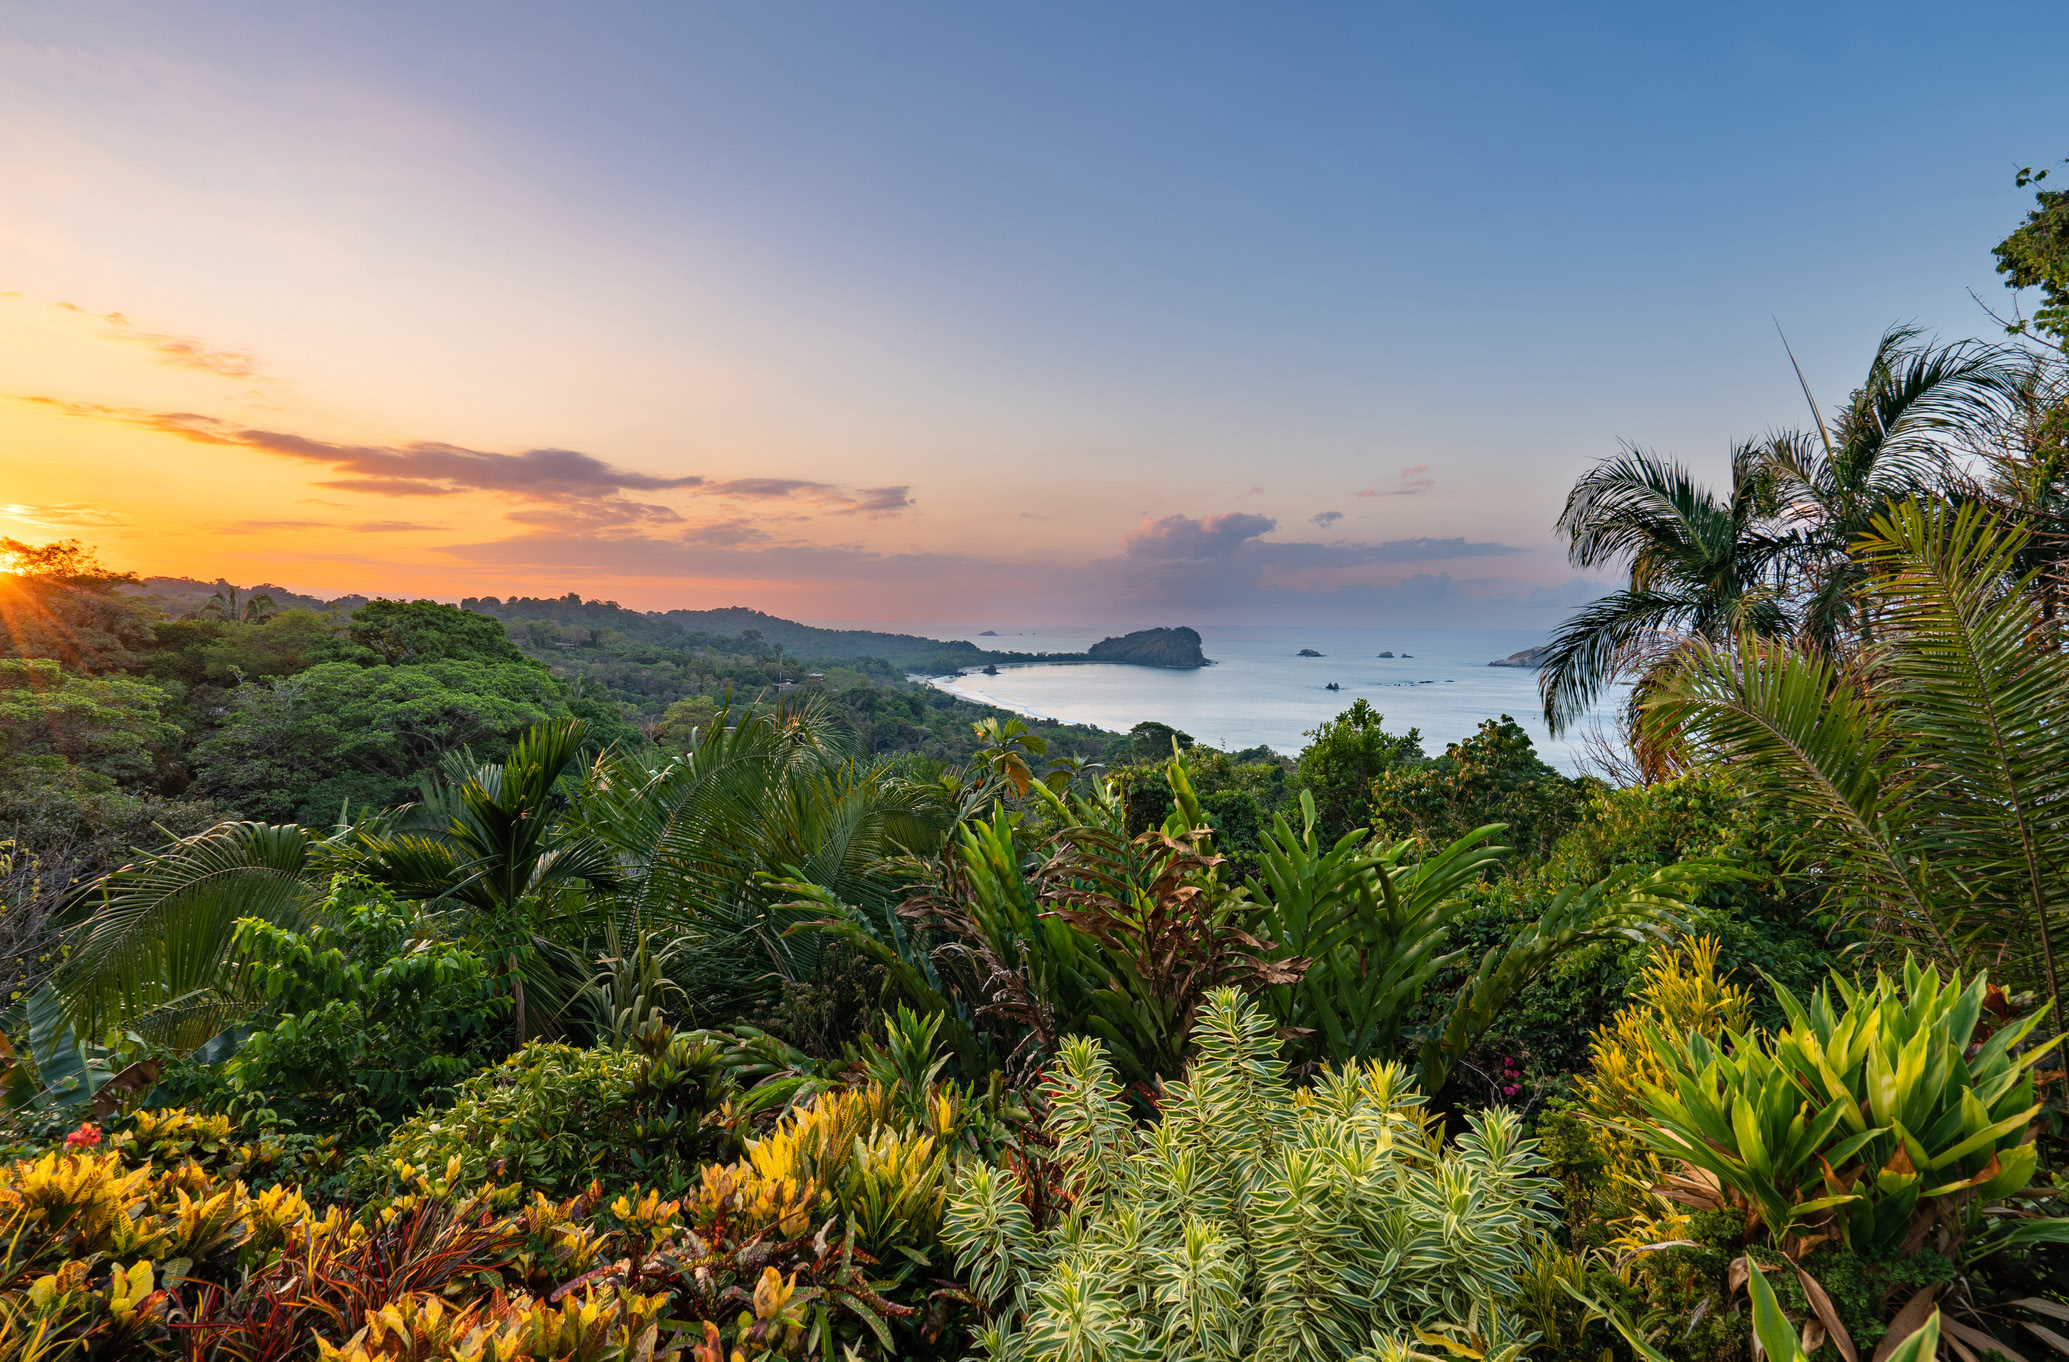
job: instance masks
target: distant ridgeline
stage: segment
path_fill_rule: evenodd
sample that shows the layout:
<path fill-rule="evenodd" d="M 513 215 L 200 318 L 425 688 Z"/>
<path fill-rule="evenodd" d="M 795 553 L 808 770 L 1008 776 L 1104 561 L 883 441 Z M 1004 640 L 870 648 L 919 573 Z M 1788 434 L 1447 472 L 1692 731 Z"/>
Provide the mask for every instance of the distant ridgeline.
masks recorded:
<path fill-rule="evenodd" d="M 983 649 L 965 640 L 942 641 L 908 634 L 813 627 L 743 607 L 641 613 L 612 601 L 586 600 L 572 592 L 556 598 L 470 597 L 460 601 L 461 608 L 509 623 L 546 619 L 564 627 L 612 630 L 636 642 L 671 648 L 737 650 L 744 642 L 752 652 L 774 646 L 793 656 L 819 658 L 879 658 L 906 672 L 938 676 L 989 664 L 1091 662 L 1191 669 L 1208 665 L 1197 631 L 1185 627 L 1148 629 L 1102 640 L 1083 653 L 1034 653 Z M 268 596 L 276 609 L 304 609 L 348 615 L 370 599 L 356 594 L 326 600 L 263 583 L 243 590 L 227 582 L 174 577 L 151 577 L 125 591 L 155 598 L 170 616 L 201 610 L 217 595 L 236 601 Z"/>
<path fill-rule="evenodd" d="M 236 587 L 223 578 L 210 583 L 192 578 L 155 576 L 143 578 L 140 585 L 117 588 L 124 594 L 146 596 L 157 600 L 168 615 L 176 616 L 203 609 L 214 595 L 248 600 L 263 595 L 271 598 L 277 610 L 304 609 L 348 615 L 370 600 L 368 596 L 353 594 L 328 600 L 294 592 L 282 587 L 262 583 L 246 589 Z"/>
<path fill-rule="evenodd" d="M 986 650 L 964 640 L 942 641 L 907 634 L 813 627 L 743 607 L 641 613 L 609 601 L 583 600 L 576 592 L 554 598 L 465 598 L 461 608 L 510 622 L 548 618 L 561 625 L 614 630 L 634 640 L 675 648 L 735 647 L 750 633 L 756 643 L 778 646 L 795 655 L 825 658 L 879 657 L 908 672 L 935 675 L 996 663 L 1102 662 L 1182 668 L 1208 665 L 1197 633 L 1189 628 L 1159 628 L 1104 640 L 1085 653 L 1032 653 Z"/>

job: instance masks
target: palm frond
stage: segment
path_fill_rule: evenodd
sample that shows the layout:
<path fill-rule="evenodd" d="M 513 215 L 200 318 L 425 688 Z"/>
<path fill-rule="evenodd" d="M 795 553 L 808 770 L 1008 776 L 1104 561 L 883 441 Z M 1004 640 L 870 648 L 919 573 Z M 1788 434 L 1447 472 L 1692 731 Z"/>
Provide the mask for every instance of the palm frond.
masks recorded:
<path fill-rule="evenodd" d="M 1942 907 L 1923 882 L 1924 851 L 1906 811 L 1916 772 L 1900 753 L 1900 736 L 1861 675 L 1822 655 L 1743 637 L 1734 646 L 1698 645 L 1642 701 L 1639 732 L 1650 740 L 1692 743 L 1718 760 L 1773 779 L 1786 801 L 1845 852 L 1833 864 L 1854 894 L 1921 932 L 1946 955 L 1955 951 L 1942 929 Z"/>
<path fill-rule="evenodd" d="M 340 846 L 298 826 L 232 821 L 180 841 L 109 877 L 102 902 L 78 928 L 59 982 L 70 1003 L 73 1023 L 84 1032 L 95 1032 L 112 1022 L 134 1026 L 181 1015 L 211 991 L 224 991 L 237 921 L 249 917 L 289 926 L 302 921 L 321 896 L 328 872 L 345 864 Z"/>
<path fill-rule="evenodd" d="M 1892 638 L 1885 665 L 1894 704 L 1901 706 L 1912 761 L 1932 774 L 1921 789 L 1928 843 L 1943 867 L 2009 900 L 1998 903 L 2007 924 L 2033 922 L 2051 997 L 2056 993 L 2050 914 L 2065 892 L 2058 822 L 2069 793 L 2069 656 L 2044 642 L 2039 609 L 2018 566 L 2027 536 L 1998 524 L 1981 506 L 1952 508 L 1907 502 L 1876 522 L 1861 551 Z"/>

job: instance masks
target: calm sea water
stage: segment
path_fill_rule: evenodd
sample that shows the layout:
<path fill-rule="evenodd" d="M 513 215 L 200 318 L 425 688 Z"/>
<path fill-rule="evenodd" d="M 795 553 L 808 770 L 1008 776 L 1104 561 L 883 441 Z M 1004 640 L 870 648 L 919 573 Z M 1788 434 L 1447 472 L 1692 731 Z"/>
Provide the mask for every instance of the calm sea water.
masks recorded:
<path fill-rule="evenodd" d="M 1204 651 L 1217 665 L 1189 671 L 1110 665 L 1039 665 L 1002 667 L 997 677 L 978 674 L 933 679 L 934 685 L 967 698 L 1035 716 L 1123 731 L 1146 719 L 1162 722 L 1231 751 L 1263 743 L 1289 756 L 1305 745 L 1304 734 L 1363 697 L 1383 714 L 1388 731 L 1420 730 L 1424 750 L 1433 754 L 1474 732 L 1482 720 L 1508 713 L 1524 726 L 1546 760 L 1569 773 L 1577 768 L 1578 742 L 1589 721 L 1573 726 L 1564 740 L 1551 738 L 1542 720 L 1535 670 L 1489 667 L 1487 662 L 1545 642 L 1544 633 L 1524 630 L 1340 627 L 1230 627 L 1200 629 Z M 980 637 L 979 627 L 905 625 L 898 630 L 1009 651 L 1081 651 L 1109 631 L 1086 629 L 999 630 L 997 637 Z M 1325 654 L 1319 658 L 1298 657 L 1303 647 Z"/>

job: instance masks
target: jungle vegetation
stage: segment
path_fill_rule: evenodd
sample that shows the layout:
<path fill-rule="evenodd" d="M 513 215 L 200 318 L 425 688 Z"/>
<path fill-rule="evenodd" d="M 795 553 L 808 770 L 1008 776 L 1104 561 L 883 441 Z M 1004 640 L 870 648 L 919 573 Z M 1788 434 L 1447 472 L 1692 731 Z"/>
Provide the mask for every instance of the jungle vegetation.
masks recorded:
<path fill-rule="evenodd" d="M 1579 565 L 1617 568 L 1623 584 L 1561 627 L 1542 680 L 1554 724 L 1626 681 L 1628 699 L 1582 777 L 1546 765 L 1509 715 L 1435 754 L 1362 701 L 1316 728 L 1298 755 L 1219 751 L 1161 723 L 1123 735 L 1028 724 L 908 685 L 897 659 L 810 654 L 733 615 L 666 622 L 591 600 L 283 602 L 271 592 L 157 598 L 76 543 L 3 545 L 15 570 L 0 582 L 0 1356 L 417 1359 L 1197 1359 L 1913 1362 L 2069 1355 L 2060 1012 L 2069 788 L 2069 392 L 2061 195 L 2025 171 L 2040 197 L 1996 252 L 2007 282 L 2042 299 L 1985 343 L 1888 330 L 1843 401 L 1732 449 L 1722 491 L 1670 456 L 1628 447 L 1581 476 L 1558 519 Z"/>

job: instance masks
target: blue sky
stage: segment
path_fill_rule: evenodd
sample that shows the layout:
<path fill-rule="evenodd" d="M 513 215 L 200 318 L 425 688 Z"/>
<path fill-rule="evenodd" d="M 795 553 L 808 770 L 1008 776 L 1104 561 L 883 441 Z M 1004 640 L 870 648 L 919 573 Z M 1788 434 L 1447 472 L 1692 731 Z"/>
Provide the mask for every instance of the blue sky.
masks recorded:
<path fill-rule="evenodd" d="M 1911 320 L 1953 337 L 1989 329 L 1966 290 L 2001 299 L 1988 251 L 2024 211 L 2013 170 L 2069 154 L 2069 117 L 2028 54 L 2063 50 L 2069 7 L 1180 5 L 128 5 L 15 4 L 0 19 L 0 284 L 0 357 L 16 375 L 3 421 L 15 535 L 82 532 L 144 570 L 443 595 L 570 589 L 656 606 L 745 603 L 812 618 L 1069 620 L 1546 623 L 1586 591 L 1558 554 L 1550 526 L 1572 477 L 1627 437 L 1720 471 L 1730 440 L 1805 418 L 1773 317 L 1829 402 L 1845 392 L 1883 326 Z M 375 457 L 450 446 L 494 461 L 566 449 L 626 476 L 569 491 L 498 472 L 428 483 L 346 476 Z"/>

